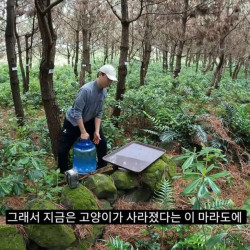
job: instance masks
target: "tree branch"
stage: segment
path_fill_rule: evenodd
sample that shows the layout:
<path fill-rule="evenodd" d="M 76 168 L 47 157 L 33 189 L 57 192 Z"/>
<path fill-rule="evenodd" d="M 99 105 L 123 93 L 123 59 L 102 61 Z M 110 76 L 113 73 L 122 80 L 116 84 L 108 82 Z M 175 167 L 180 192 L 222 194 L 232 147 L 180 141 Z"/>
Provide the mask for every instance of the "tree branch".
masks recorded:
<path fill-rule="evenodd" d="M 44 15 L 55 6 L 59 4 L 59 3 L 63 1 L 64 0 L 58 0 L 49 5 L 46 9 L 42 11 L 43 16 Z"/>
<path fill-rule="evenodd" d="M 152 12 L 148 12 L 144 14 L 141 15 L 151 14 L 154 15 L 167 15 L 165 16 L 172 15 L 182 15 L 186 12 L 185 11 L 179 12 L 173 12 L 169 11 L 171 12 L 165 13 Z M 211 3 L 215 2 L 215 0 L 212 0 L 208 2 L 203 2 L 194 6 L 190 7 L 187 11 L 187 12 L 191 11 L 200 6 L 207 4 L 213 4 Z M 207 1 L 209 0 L 205 0 Z"/>
<path fill-rule="evenodd" d="M 38 0 L 35 0 L 35 5 L 39 13 L 42 13 L 42 11 L 38 2 Z"/>
<path fill-rule="evenodd" d="M 58 0 L 49 5 L 46 9 L 42 10 L 40 7 L 39 2 L 38 4 L 38 0 L 35 0 L 35 4 L 39 13 L 41 13 L 42 16 L 43 14 L 43 16 L 50 11 L 53 7 L 57 5 L 64 0 Z"/>
<path fill-rule="evenodd" d="M 129 23 L 131 23 L 137 20 L 138 20 L 142 13 L 144 7 L 143 6 L 143 0 L 140 0 L 141 4 L 140 5 L 140 11 L 137 16 L 138 17 L 133 18 L 135 19 L 129 20 Z"/>
<path fill-rule="evenodd" d="M 112 6 L 110 2 L 108 1 L 110 0 L 106 0 L 112 11 L 121 22 L 122 20 L 121 16 L 119 16 L 117 12 L 114 8 L 114 6 Z"/>

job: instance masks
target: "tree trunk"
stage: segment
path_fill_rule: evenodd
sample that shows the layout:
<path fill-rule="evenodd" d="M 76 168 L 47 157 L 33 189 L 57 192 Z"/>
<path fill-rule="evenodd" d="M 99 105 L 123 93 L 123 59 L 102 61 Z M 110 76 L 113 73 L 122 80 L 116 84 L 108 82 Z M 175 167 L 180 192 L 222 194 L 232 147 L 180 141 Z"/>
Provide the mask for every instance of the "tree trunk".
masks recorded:
<path fill-rule="evenodd" d="M 14 4 L 14 0 L 7 0 L 7 21 L 5 35 L 6 48 L 9 71 L 11 89 L 14 105 L 15 111 L 18 123 L 19 127 L 20 126 L 24 125 L 24 114 L 20 93 L 19 81 L 17 71 L 17 62 L 15 50 L 15 17 L 14 10 L 15 6 Z"/>
<path fill-rule="evenodd" d="M 74 70 L 74 66 L 75 54 L 75 48 L 73 48 L 73 54 L 71 60 L 71 65 Z"/>
<path fill-rule="evenodd" d="M 52 151 L 56 159 L 57 157 L 57 148 L 58 140 L 60 136 L 61 128 L 59 113 L 59 109 L 54 91 L 53 84 L 53 76 L 55 55 L 56 39 L 56 35 L 52 23 L 51 10 L 54 5 L 48 5 L 49 1 L 45 0 L 35 0 L 36 10 L 37 8 L 38 21 L 42 42 L 42 59 L 40 65 L 40 71 L 39 76 L 41 91 L 42 99 L 45 111 L 48 126 L 52 147 Z M 53 3 L 59 4 L 62 0 L 59 0 Z"/>
<path fill-rule="evenodd" d="M 34 13 L 33 20 L 32 29 L 31 33 L 26 33 L 25 38 L 25 61 L 26 65 L 25 69 L 26 81 L 25 80 L 26 86 L 24 86 L 24 92 L 28 92 L 29 91 L 30 75 L 30 68 L 32 68 L 32 57 L 33 39 L 35 31 L 35 22 L 36 16 Z M 29 37 L 30 39 L 30 46 L 29 43 Z"/>
<path fill-rule="evenodd" d="M 232 77 L 233 80 L 236 80 L 238 76 L 238 74 L 240 70 L 243 63 L 242 59 L 239 59 L 235 67 Z"/>
<path fill-rule="evenodd" d="M 140 85 L 144 85 L 145 83 L 145 79 L 147 72 L 150 59 L 151 49 L 151 43 L 149 40 L 149 43 L 144 45 L 143 52 L 143 59 L 141 63 L 140 74 Z M 146 40 L 145 43 L 147 43 Z"/>
<path fill-rule="evenodd" d="M 120 50 L 120 55 L 118 71 L 118 80 L 116 94 L 116 101 L 123 100 L 123 95 L 125 92 L 125 84 L 127 72 L 127 68 L 126 64 L 127 60 L 129 45 L 129 22 L 123 22 L 122 25 L 121 45 Z M 113 116 L 118 117 L 120 116 L 120 111 L 121 111 L 119 107 L 115 106 L 113 113 Z M 124 1 L 126 2 L 128 0 Z"/>
<path fill-rule="evenodd" d="M 113 63 L 114 55 L 114 50 L 115 44 L 114 46 L 114 41 L 112 41 L 111 52 L 111 63 Z"/>
<path fill-rule="evenodd" d="M 29 72 L 30 66 L 30 58 L 29 56 L 31 47 L 30 49 L 28 41 L 29 37 L 28 35 L 25 35 L 25 47 L 27 48 L 25 48 L 26 68 L 26 74 L 25 72 L 26 78 L 26 86 L 24 86 L 24 91 L 27 92 L 29 91 L 29 83 L 30 79 L 29 75 L 30 71 Z"/>
<path fill-rule="evenodd" d="M 199 50 L 196 55 L 196 69 L 195 71 L 197 74 L 199 66 L 200 56 L 201 51 Z"/>
<path fill-rule="evenodd" d="M 104 63 L 105 65 L 108 60 L 108 37 L 109 33 L 107 32 L 106 31 L 105 37 L 104 52 Z"/>
<path fill-rule="evenodd" d="M 186 25 L 187 23 L 187 13 L 189 6 L 189 0 L 184 0 L 184 12 L 182 17 L 181 20 L 182 23 L 181 36 L 178 42 L 178 45 L 176 57 L 176 66 L 174 72 L 174 78 L 178 77 L 180 73 L 181 69 L 181 62 L 183 50 L 185 42 Z"/>
<path fill-rule="evenodd" d="M 33 61 L 33 48 L 34 47 L 30 46 L 29 60 L 30 61 L 29 65 L 29 69 L 31 69 L 33 64 L 32 65 Z M 26 75 L 27 77 L 27 72 Z"/>
<path fill-rule="evenodd" d="M 21 44 L 19 36 L 17 32 L 16 25 L 15 26 L 15 33 L 17 44 L 18 50 L 19 64 L 21 72 L 23 83 L 23 93 L 26 93 L 28 90 L 26 79 L 26 77 L 24 68 L 22 58 L 22 51 Z"/>
<path fill-rule="evenodd" d="M 82 28 L 83 42 L 82 62 L 81 68 L 80 81 L 80 86 L 83 86 L 85 83 L 85 76 L 86 72 L 88 72 L 90 76 L 91 74 L 90 55 L 90 45 L 89 47 L 90 34 L 89 30 L 85 28 Z"/>
<path fill-rule="evenodd" d="M 169 51 L 165 50 L 163 52 L 163 72 L 167 72 L 168 68 L 168 52 Z"/>
<path fill-rule="evenodd" d="M 116 93 L 116 101 L 124 100 L 123 99 L 123 95 L 125 92 L 125 84 L 127 72 L 127 68 L 126 64 L 128 55 L 129 45 L 129 30 L 128 13 L 128 2 L 128 0 L 121 1 L 121 6 L 122 18 L 121 22 L 122 26 L 121 43 L 120 48 L 120 54 L 118 72 L 118 79 Z M 115 106 L 113 112 L 113 116 L 117 118 L 118 117 L 120 116 L 120 112 L 121 112 L 120 108 L 117 106 Z"/>
<path fill-rule="evenodd" d="M 223 67 L 225 59 L 225 54 L 224 50 L 225 46 L 225 37 L 224 37 L 220 39 L 219 57 L 219 61 L 218 65 L 217 65 L 212 77 L 210 84 L 210 86 L 206 93 L 207 96 L 210 96 L 213 88 L 219 89 L 219 83 L 221 79 L 223 71 Z"/>
<path fill-rule="evenodd" d="M 229 69 L 230 77 L 234 76 L 233 75 L 232 66 L 232 56 L 233 55 L 229 54 Z"/>
<path fill-rule="evenodd" d="M 247 57 L 244 64 L 245 64 L 245 79 L 248 79 L 249 65 L 250 56 L 248 57 Z"/>
<path fill-rule="evenodd" d="M 212 55 L 210 52 L 208 58 L 208 62 L 207 66 L 203 69 L 202 73 L 205 74 L 210 70 L 212 63 Z"/>
<path fill-rule="evenodd" d="M 207 57 L 208 59 L 206 49 L 204 49 L 203 53 L 204 53 L 203 57 L 202 68 L 204 69 L 206 67 L 207 63 Z"/>
<path fill-rule="evenodd" d="M 70 52 L 69 45 L 67 42 L 67 61 L 69 66 L 70 64 L 70 56 L 71 58 Z"/>
<path fill-rule="evenodd" d="M 190 46 L 187 50 L 185 64 L 186 69 L 188 65 L 189 56 L 190 57 L 191 48 Z"/>
<path fill-rule="evenodd" d="M 177 43 L 173 43 L 175 44 L 172 44 L 171 48 L 171 52 L 169 60 L 170 61 L 169 63 L 170 67 L 170 71 L 171 75 L 173 75 L 174 67 L 175 52 L 177 45 Z"/>
<path fill-rule="evenodd" d="M 178 77 L 180 73 L 181 68 L 181 64 L 182 54 L 184 46 L 185 41 L 184 40 L 180 40 L 178 43 L 178 46 L 176 56 L 176 64 L 174 72 L 174 78 Z"/>
<path fill-rule="evenodd" d="M 94 64 L 96 63 L 95 53 L 96 52 L 92 51 L 92 56 Z"/>
<path fill-rule="evenodd" d="M 78 20 L 77 29 L 78 30 L 75 30 L 75 56 L 74 71 L 75 77 L 77 80 L 78 76 L 78 68 L 79 52 L 79 35 L 80 31 L 79 28 L 80 24 Z"/>
<path fill-rule="evenodd" d="M 140 74 L 140 84 L 141 86 L 145 84 L 145 79 L 147 72 L 149 64 L 151 52 L 152 48 L 151 49 L 152 37 L 152 29 L 153 29 L 152 25 L 153 21 L 150 15 L 146 15 L 145 28 L 143 43 L 143 53 L 141 65 Z M 151 9 L 148 5 L 146 8 L 147 12 L 150 12 L 151 10 Z M 153 1 L 147 0 L 147 4 L 148 2 L 149 4 Z"/>
<path fill-rule="evenodd" d="M 181 40 L 180 40 L 178 44 L 178 46 L 176 56 L 176 66 L 174 72 L 174 78 L 177 78 L 179 76 L 181 68 L 181 64 L 182 54 L 184 46 L 185 41 Z"/>
<path fill-rule="evenodd" d="M 155 50 L 156 54 L 155 52 L 156 56 L 156 61 L 157 63 L 160 59 L 159 51 L 157 47 Z"/>

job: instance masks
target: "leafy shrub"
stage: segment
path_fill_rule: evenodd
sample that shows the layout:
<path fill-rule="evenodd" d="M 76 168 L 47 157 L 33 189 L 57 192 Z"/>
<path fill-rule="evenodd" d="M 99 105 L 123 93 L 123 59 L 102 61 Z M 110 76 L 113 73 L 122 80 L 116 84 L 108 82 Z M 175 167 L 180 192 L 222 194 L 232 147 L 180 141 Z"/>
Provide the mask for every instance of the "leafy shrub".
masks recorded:
<path fill-rule="evenodd" d="M 3 106 L 7 107 L 8 106 L 13 106 L 13 100 L 11 90 L 10 83 L 6 82 L 2 83 L 0 83 L 0 105 Z"/>
<path fill-rule="evenodd" d="M 150 115 L 145 112 L 144 113 L 150 120 L 153 124 L 153 130 L 145 130 L 145 132 L 158 135 L 163 144 L 168 143 L 174 140 L 177 140 L 182 143 L 182 146 L 186 148 L 191 148 L 193 143 L 196 143 L 191 141 L 191 137 L 197 136 L 202 143 L 207 143 L 207 135 L 203 128 L 199 124 L 200 116 L 190 114 L 190 115 L 183 113 L 177 113 L 176 116 L 168 109 L 164 109 L 166 110 L 160 112 L 154 117 Z"/>
<path fill-rule="evenodd" d="M 0 152 L 1 156 L 0 169 L 2 174 L 2 178 L 0 180 L 0 197 L 4 197 L 6 195 L 15 194 L 20 195 L 22 191 L 26 188 L 25 180 L 29 179 L 33 182 L 37 181 L 40 178 L 44 177 L 45 173 L 44 159 L 41 157 L 46 153 L 43 151 L 34 149 L 29 142 L 5 140 L 3 144 L 3 147 Z"/>
<path fill-rule="evenodd" d="M 1 64 L 0 71 L 0 85 L 3 83 L 8 83 L 9 85 L 9 69 L 7 64 L 3 64 L 2 66 Z"/>
<path fill-rule="evenodd" d="M 225 106 L 225 112 L 223 116 L 222 114 L 224 123 L 227 127 L 229 127 L 232 132 L 232 136 L 236 143 L 246 145 L 246 146 L 250 145 L 250 117 L 249 113 L 250 109 L 250 105 L 248 104 L 241 105 L 237 107 L 236 105 L 232 106 L 225 102 L 223 102 L 224 108 Z"/>

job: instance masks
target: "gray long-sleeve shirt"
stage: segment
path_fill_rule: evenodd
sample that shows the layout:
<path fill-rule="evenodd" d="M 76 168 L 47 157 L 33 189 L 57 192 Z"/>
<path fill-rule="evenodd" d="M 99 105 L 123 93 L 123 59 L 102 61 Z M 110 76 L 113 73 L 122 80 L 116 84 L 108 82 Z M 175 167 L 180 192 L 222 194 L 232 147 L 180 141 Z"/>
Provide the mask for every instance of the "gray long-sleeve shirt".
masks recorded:
<path fill-rule="evenodd" d="M 67 110 L 66 114 L 66 118 L 73 126 L 77 126 L 77 120 L 81 118 L 82 118 L 84 122 L 86 122 L 94 118 L 102 118 L 102 108 L 105 100 L 106 94 L 107 92 L 105 88 L 103 89 L 99 88 L 97 81 L 93 81 L 84 85 L 80 89 L 78 93 L 78 95 L 72 107 Z"/>

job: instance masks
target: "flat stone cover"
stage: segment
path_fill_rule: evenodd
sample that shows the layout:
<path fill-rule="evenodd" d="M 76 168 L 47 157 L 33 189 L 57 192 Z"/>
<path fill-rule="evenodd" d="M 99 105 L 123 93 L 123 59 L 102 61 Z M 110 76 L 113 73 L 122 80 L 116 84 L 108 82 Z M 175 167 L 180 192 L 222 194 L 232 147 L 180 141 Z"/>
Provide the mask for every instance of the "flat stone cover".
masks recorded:
<path fill-rule="evenodd" d="M 151 145 L 141 143 L 141 142 L 132 141 L 126 145 L 114 151 L 110 154 L 103 157 L 104 160 L 120 167 L 130 170 L 134 172 L 141 172 L 159 158 L 165 153 L 165 150 Z"/>

